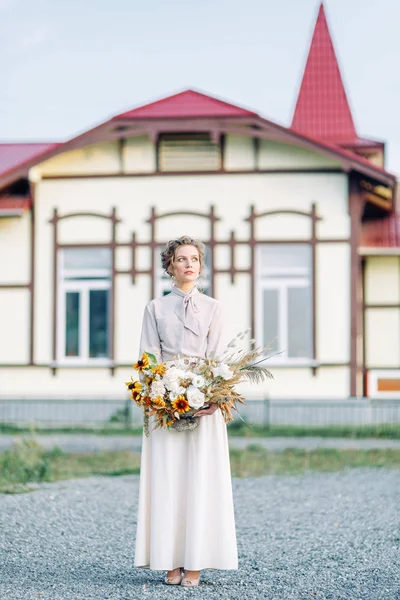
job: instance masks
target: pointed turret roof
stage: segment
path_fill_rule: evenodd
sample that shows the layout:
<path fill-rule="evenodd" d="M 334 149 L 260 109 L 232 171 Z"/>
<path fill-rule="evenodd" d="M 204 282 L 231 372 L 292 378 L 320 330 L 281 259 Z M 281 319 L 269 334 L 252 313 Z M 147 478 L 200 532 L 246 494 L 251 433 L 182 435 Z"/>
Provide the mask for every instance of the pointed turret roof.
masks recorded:
<path fill-rule="evenodd" d="M 291 127 L 300 133 L 333 143 L 356 143 L 358 138 L 335 52 L 327 21 L 323 3 L 321 2 L 305 69 Z"/>

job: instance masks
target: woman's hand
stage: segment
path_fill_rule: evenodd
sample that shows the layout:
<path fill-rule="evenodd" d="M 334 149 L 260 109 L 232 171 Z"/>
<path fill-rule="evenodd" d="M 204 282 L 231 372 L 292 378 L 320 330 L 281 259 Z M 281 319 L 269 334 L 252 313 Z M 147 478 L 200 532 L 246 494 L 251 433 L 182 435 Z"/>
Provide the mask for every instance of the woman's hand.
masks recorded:
<path fill-rule="evenodd" d="M 213 415 L 218 408 L 218 404 L 217 403 L 213 403 L 206 409 L 202 409 L 197 412 L 193 415 L 195 417 L 199 417 L 209 415 Z"/>

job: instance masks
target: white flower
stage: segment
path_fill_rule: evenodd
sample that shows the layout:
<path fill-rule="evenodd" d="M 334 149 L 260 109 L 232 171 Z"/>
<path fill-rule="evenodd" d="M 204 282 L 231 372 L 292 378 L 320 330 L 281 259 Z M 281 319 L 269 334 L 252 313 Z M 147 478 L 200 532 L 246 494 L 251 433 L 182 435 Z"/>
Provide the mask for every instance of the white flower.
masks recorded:
<path fill-rule="evenodd" d="M 178 369 L 185 370 L 189 365 L 189 359 L 185 358 L 180 358 L 176 361 L 176 365 Z"/>
<path fill-rule="evenodd" d="M 214 377 L 218 377 L 219 376 L 226 380 L 228 380 L 232 378 L 234 374 L 234 373 L 230 367 L 224 363 L 221 363 L 218 367 L 214 368 L 213 369 L 213 373 Z"/>
<path fill-rule="evenodd" d="M 184 372 L 174 366 L 171 366 L 164 375 L 162 380 L 165 386 L 169 391 L 179 386 L 179 380 Z"/>
<path fill-rule="evenodd" d="M 158 396 L 164 396 L 166 389 L 162 381 L 153 381 L 151 385 L 151 390 L 150 394 L 151 398 L 154 398 Z"/>
<path fill-rule="evenodd" d="M 177 397 L 184 394 L 186 390 L 185 388 L 178 385 L 175 388 L 170 390 L 169 397 L 171 401 L 175 400 Z"/>
<path fill-rule="evenodd" d="M 204 386 L 205 385 L 205 381 L 203 376 L 194 374 L 192 378 L 192 385 L 198 387 L 196 388 L 200 388 Z"/>
<path fill-rule="evenodd" d="M 186 396 L 189 404 L 192 408 L 197 409 L 204 405 L 205 400 L 205 396 L 204 395 L 198 388 L 193 385 L 191 385 L 187 388 L 186 392 Z"/>

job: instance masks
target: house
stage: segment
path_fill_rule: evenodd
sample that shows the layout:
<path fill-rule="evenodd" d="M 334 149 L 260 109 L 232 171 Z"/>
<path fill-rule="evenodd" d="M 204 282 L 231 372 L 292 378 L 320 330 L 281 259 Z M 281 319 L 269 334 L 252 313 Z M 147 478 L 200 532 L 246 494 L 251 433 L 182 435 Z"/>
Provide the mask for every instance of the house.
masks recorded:
<path fill-rule="evenodd" d="M 0 145 L 0 395 L 51 396 L 124 395 L 124 385 L 137 354 L 144 305 L 153 295 L 167 293 L 170 283 L 160 269 L 159 250 L 168 239 L 185 234 L 202 239 L 207 246 L 207 263 L 203 287 L 225 305 L 227 339 L 249 326 L 260 345 L 276 338 L 270 365 L 276 381 L 247 391 L 252 398 L 305 398 L 394 397 L 400 392 L 400 230 L 396 204 L 396 177 L 385 169 L 385 143 L 358 137 L 339 70 L 324 11 L 321 4 L 291 127 L 283 127 L 243 108 L 191 89 L 121 114 L 65 143 L 42 145 Z"/>

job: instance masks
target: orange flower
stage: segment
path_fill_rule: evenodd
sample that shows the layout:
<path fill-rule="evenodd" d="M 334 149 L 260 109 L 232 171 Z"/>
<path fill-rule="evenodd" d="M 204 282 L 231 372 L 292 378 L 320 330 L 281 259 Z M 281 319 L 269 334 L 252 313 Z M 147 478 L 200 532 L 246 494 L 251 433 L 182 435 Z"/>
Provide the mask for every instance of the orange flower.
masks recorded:
<path fill-rule="evenodd" d="M 164 408 L 165 406 L 165 402 L 161 396 L 158 396 L 153 398 L 153 404 L 158 407 L 160 408 Z"/>
<path fill-rule="evenodd" d="M 160 363 L 157 366 L 152 368 L 152 372 L 154 373 L 162 376 L 163 375 L 166 373 L 166 368 L 164 364 Z"/>
<path fill-rule="evenodd" d="M 152 401 L 150 397 L 151 396 L 145 396 L 143 400 L 146 406 L 151 408 L 152 406 Z"/>
<path fill-rule="evenodd" d="M 190 410 L 190 406 L 189 406 L 188 402 L 184 396 L 178 396 L 171 404 L 174 410 L 175 411 L 181 414 L 182 414 Z"/>
<path fill-rule="evenodd" d="M 134 369 L 140 372 L 148 368 L 149 364 L 149 359 L 146 353 L 143 353 L 143 354 L 140 360 L 136 363 L 133 366 Z"/>

